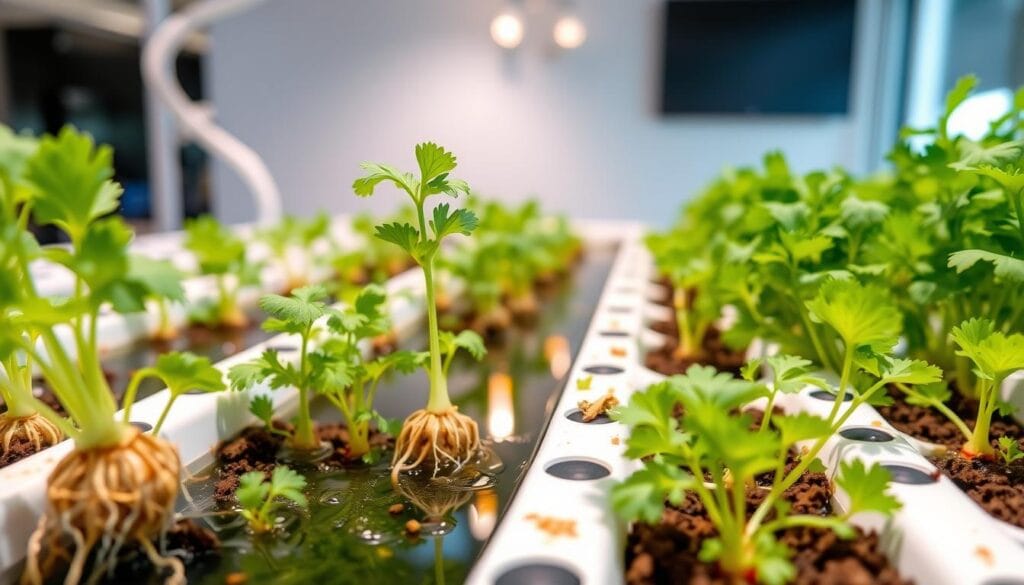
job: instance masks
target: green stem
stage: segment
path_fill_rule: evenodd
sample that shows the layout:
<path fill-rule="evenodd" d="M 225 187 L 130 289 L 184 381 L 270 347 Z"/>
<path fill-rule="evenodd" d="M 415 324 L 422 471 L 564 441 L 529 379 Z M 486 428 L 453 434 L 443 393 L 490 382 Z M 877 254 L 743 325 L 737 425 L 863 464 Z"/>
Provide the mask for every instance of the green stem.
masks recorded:
<path fill-rule="evenodd" d="M 430 359 L 429 377 L 430 383 L 429 395 L 426 410 L 432 413 L 439 414 L 449 411 L 452 407 L 447 387 L 447 381 L 441 360 L 439 338 L 438 321 L 435 303 L 433 279 L 433 258 L 431 257 L 423 264 L 423 269 L 426 286 L 426 306 L 428 321 L 428 328 Z"/>
<path fill-rule="evenodd" d="M 772 391 L 769 396 L 762 420 L 757 433 L 763 433 L 768 428 L 769 428 L 773 412 L 774 402 L 778 393 L 777 391 Z"/>
<path fill-rule="evenodd" d="M 934 408 L 944 415 L 957 427 L 967 440 L 971 438 L 972 432 L 963 420 L 953 411 L 941 401 L 930 398 L 912 389 L 901 383 L 896 383 L 896 387 L 909 396 L 912 396 L 921 401 L 927 402 L 930 407 Z"/>
<path fill-rule="evenodd" d="M 434 556 L 435 580 L 438 585 L 444 585 L 445 581 L 443 547 L 443 538 L 440 536 L 435 537 Z"/>
<path fill-rule="evenodd" d="M 12 355 L 3 361 L 3 370 L 0 374 L 0 391 L 7 406 L 7 416 L 21 418 L 34 414 L 35 410 L 32 406 L 33 397 L 31 383 L 31 378 L 27 365 L 23 366 L 19 364 L 16 356 Z"/>
<path fill-rule="evenodd" d="M 308 380 L 307 369 L 307 354 L 310 329 L 302 335 L 299 370 L 301 378 L 304 382 L 302 386 L 298 388 L 299 402 L 298 412 L 296 416 L 295 432 L 292 438 L 293 446 L 300 449 L 315 449 L 319 444 L 314 433 L 311 418 L 308 384 L 304 383 Z"/>
<path fill-rule="evenodd" d="M 775 501 L 781 496 L 783 492 L 794 484 L 811 465 L 827 442 L 846 421 L 859 406 L 869 400 L 877 390 L 885 386 L 887 382 L 883 379 L 878 382 L 853 400 L 850 405 L 832 425 L 829 433 L 818 439 L 812 447 L 805 453 L 801 454 L 800 462 L 780 482 L 777 475 L 776 480 L 768 494 L 748 521 L 746 532 L 748 536 L 753 535 L 758 529 L 768 513 L 774 508 Z"/>
<path fill-rule="evenodd" d="M 1019 234 L 1021 238 L 1022 247 L 1024 245 L 1024 210 L 1022 210 L 1022 191 L 1018 189 L 1017 193 L 1012 196 L 1012 202 L 1014 207 L 1017 220 Z"/>
<path fill-rule="evenodd" d="M 139 386 L 144 379 L 151 376 L 159 376 L 159 372 L 154 368 L 148 367 L 137 370 L 132 376 L 127 387 L 122 403 L 123 413 L 123 422 L 127 423 L 131 423 L 131 412 Z"/>
<path fill-rule="evenodd" d="M 989 440 L 991 422 L 997 403 L 995 394 L 1001 386 L 1001 378 L 991 381 L 980 381 L 981 393 L 977 419 L 967 447 L 968 452 L 981 455 L 992 455 L 994 451 Z"/>
<path fill-rule="evenodd" d="M 164 423 L 166 418 L 179 395 L 178 391 L 170 390 L 170 396 L 159 417 L 151 433 L 155 437 L 159 436 L 159 433 Z"/>

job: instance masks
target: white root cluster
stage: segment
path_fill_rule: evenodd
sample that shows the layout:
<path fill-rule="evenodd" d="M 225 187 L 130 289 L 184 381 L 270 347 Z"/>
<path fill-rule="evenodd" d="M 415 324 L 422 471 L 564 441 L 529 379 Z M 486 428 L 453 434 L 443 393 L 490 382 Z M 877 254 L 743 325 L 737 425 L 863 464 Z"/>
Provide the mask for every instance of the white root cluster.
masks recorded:
<path fill-rule="evenodd" d="M 35 413 L 25 417 L 11 417 L 6 414 L 0 414 L 0 442 L 4 453 L 8 452 L 15 439 L 25 439 L 32 444 L 36 452 L 40 451 L 61 441 L 63 434 L 57 426 L 47 419 Z"/>
<path fill-rule="evenodd" d="M 433 463 L 433 476 L 437 475 L 443 467 L 452 466 L 456 469 L 460 469 L 472 459 L 480 449 L 480 439 L 477 424 L 471 417 L 458 413 L 455 406 L 443 412 L 437 413 L 423 409 L 413 412 L 404 422 L 400 433 L 396 441 L 395 454 L 392 464 L 391 479 L 393 484 L 397 486 L 399 474 L 404 471 L 414 469 L 425 463 Z"/>
<path fill-rule="evenodd" d="M 58 563 L 68 563 L 64 585 L 73 585 L 82 582 L 87 558 L 95 550 L 91 572 L 85 583 L 95 583 L 114 572 L 120 551 L 126 543 L 138 544 L 157 568 L 169 570 L 166 585 L 177 585 L 185 583 L 184 568 L 180 560 L 162 556 L 153 544 L 153 539 L 164 533 L 171 519 L 179 484 L 180 462 L 176 448 L 169 443 L 131 429 L 123 443 L 116 446 L 74 451 L 60 461 L 49 479 L 47 491 L 48 507 L 30 540 L 23 583 L 27 585 L 42 585 Z"/>

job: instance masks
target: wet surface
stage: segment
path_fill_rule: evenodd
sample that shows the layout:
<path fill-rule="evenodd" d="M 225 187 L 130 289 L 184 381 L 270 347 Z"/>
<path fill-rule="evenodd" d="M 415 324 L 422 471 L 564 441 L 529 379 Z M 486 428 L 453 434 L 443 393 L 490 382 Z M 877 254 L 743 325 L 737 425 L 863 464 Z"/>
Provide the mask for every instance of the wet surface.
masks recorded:
<path fill-rule="evenodd" d="M 487 451 L 453 479 L 432 479 L 428 475 L 403 475 L 398 491 L 391 486 L 387 462 L 334 472 L 307 468 L 309 509 L 305 514 L 288 509 L 279 515 L 277 535 L 253 536 L 235 512 L 217 512 L 213 497 L 214 469 L 193 466 L 194 477 L 186 482 L 178 510 L 188 516 L 199 518 L 217 532 L 223 543 L 220 557 L 192 564 L 189 571 L 189 583 L 220 584 L 245 577 L 248 583 L 462 583 L 512 498 L 554 408 L 575 354 L 581 344 L 614 257 L 614 249 L 591 250 L 560 289 L 544 301 L 541 317 L 530 329 L 510 329 L 501 347 L 492 348 L 481 363 L 457 359 L 449 378 L 450 393 L 462 412 L 477 420 Z M 375 405 L 385 417 L 402 418 L 425 404 L 428 389 L 426 375 L 419 373 L 383 382 Z M 321 401 L 314 414 L 318 421 L 335 421 L 339 417 Z"/>

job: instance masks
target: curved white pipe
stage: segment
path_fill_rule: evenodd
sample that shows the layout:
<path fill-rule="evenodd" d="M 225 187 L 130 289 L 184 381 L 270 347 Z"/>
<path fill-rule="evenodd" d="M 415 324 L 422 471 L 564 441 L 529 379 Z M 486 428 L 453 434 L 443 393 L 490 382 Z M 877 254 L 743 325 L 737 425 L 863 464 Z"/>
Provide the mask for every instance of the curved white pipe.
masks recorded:
<path fill-rule="evenodd" d="M 179 122 L 184 133 L 197 142 L 212 154 L 225 160 L 238 174 L 255 197 L 257 208 L 257 223 L 263 224 L 272 223 L 280 219 L 282 212 L 280 192 L 266 165 L 256 152 L 225 130 L 215 124 L 209 111 L 191 101 L 176 81 L 175 59 L 183 44 L 193 31 L 266 0 L 202 0 L 165 19 L 153 33 L 144 47 L 142 55 L 142 74 L 147 85 L 168 106 Z"/>

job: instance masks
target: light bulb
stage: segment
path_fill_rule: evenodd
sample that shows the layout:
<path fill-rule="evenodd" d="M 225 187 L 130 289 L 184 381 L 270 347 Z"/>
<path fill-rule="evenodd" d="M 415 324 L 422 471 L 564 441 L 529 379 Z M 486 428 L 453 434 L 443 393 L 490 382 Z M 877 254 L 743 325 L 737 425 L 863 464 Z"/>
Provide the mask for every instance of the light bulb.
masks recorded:
<path fill-rule="evenodd" d="M 587 34 L 586 28 L 580 19 L 575 16 L 570 15 L 560 17 L 555 23 L 553 31 L 554 40 L 559 47 L 566 49 L 574 49 L 579 47 L 585 42 Z"/>
<path fill-rule="evenodd" d="M 521 19 L 517 14 L 507 11 L 499 14 L 492 20 L 490 27 L 490 31 L 492 38 L 497 45 L 506 49 L 513 49 L 519 46 L 522 41 L 524 33 L 524 27 Z"/>

